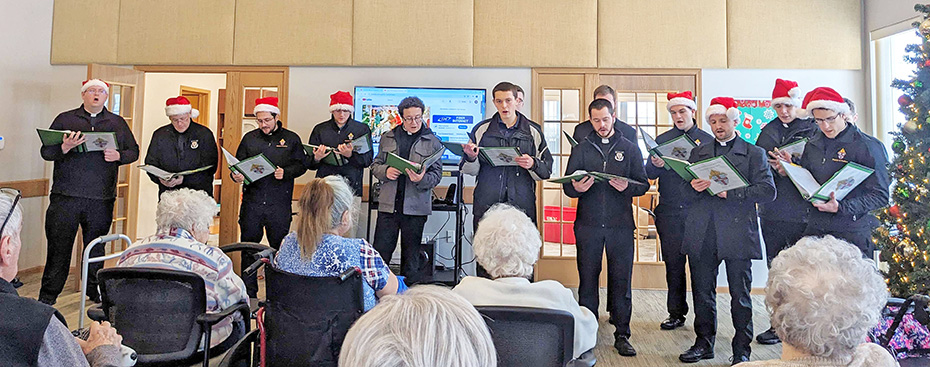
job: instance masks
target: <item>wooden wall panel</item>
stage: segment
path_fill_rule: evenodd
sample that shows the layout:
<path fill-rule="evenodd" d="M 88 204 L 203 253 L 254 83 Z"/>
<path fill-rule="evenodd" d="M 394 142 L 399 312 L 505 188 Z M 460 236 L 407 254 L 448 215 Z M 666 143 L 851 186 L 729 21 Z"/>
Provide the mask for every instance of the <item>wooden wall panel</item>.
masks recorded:
<path fill-rule="evenodd" d="M 342 0 L 279 0 L 273 1 L 251 0 L 237 0 L 236 4 L 234 64 L 239 65 L 352 65 L 352 32 L 353 2 Z"/>
<path fill-rule="evenodd" d="M 729 68 L 776 69 L 862 69 L 860 0 L 770 0 L 766 1 L 750 0 L 727 0 L 728 64 Z"/>
<path fill-rule="evenodd" d="M 119 40 L 117 63 L 124 64 L 229 65 L 233 60 L 233 39 L 235 15 L 235 0 L 190 0 L 182 2 L 123 0 L 120 5 Z M 268 18 L 267 22 L 274 22 L 274 18 Z"/>
<path fill-rule="evenodd" d="M 352 35 L 352 59 L 354 65 L 399 66 L 472 66 L 473 54 L 474 20 L 473 16 L 474 6 L 472 0 L 366 0 L 355 2 L 355 8 Z"/>
<path fill-rule="evenodd" d="M 621 68 L 727 68 L 727 45 L 726 0 L 667 0 L 663 1 L 645 0 L 598 0 L 598 67 Z M 707 14 L 698 17 L 692 14 Z"/>
<path fill-rule="evenodd" d="M 474 66 L 549 67 L 597 67 L 597 0 L 510 0 L 506 1 L 494 0 L 475 0 Z"/>
<path fill-rule="evenodd" d="M 51 64 L 85 64 L 94 62 L 105 63 L 115 63 L 117 59 L 117 52 L 120 0 L 54 0 L 51 46 Z M 15 35 L 9 34 L 4 37 L 15 37 Z"/>

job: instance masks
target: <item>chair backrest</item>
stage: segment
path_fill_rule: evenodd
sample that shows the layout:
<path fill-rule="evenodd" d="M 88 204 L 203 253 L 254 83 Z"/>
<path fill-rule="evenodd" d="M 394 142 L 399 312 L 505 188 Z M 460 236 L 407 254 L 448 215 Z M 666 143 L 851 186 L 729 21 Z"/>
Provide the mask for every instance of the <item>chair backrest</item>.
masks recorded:
<path fill-rule="evenodd" d="M 142 268 L 112 268 L 99 270 L 98 276 L 104 313 L 123 338 L 123 344 L 132 348 L 137 352 L 139 364 L 184 361 L 196 358 L 203 331 L 195 319 L 206 311 L 206 293 L 203 279 L 195 273 L 182 271 Z"/>
<path fill-rule="evenodd" d="M 363 312 L 364 308 L 361 273 L 356 269 L 351 269 L 339 276 L 325 277 L 311 277 L 294 274 L 275 269 L 273 266 L 266 266 L 266 303 L 264 317 L 264 325 L 266 332 L 266 362 L 272 366 L 306 365 L 321 366 L 335 366 L 343 342 L 348 329 Z"/>
<path fill-rule="evenodd" d="M 573 357 L 574 319 L 570 312 L 561 310 L 527 307 L 505 306 L 476 306 L 477 310 L 484 318 L 488 326 L 498 354 L 498 366 L 503 367 L 516 366 L 551 367 L 564 367 Z"/>

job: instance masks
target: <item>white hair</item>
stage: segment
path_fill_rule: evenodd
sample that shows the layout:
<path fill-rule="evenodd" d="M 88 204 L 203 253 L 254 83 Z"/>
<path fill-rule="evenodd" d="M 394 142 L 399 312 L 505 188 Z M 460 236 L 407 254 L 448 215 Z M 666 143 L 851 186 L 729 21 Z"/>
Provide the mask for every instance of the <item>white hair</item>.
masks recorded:
<path fill-rule="evenodd" d="M 5 195 L 0 195 L 0 225 L 4 221 L 8 221 L 0 234 L 0 238 L 4 237 L 17 235 L 20 232 L 23 220 L 22 204 L 21 199 L 11 213 L 11 208 L 15 199 L 15 196 Z"/>
<path fill-rule="evenodd" d="M 496 351 L 488 329 L 482 317 L 466 299 L 441 286 L 422 285 L 412 288 L 404 294 L 387 296 L 380 300 L 379 304 L 359 318 L 348 332 L 339 356 L 340 367 L 497 367 Z"/>
<path fill-rule="evenodd" d="M 213 198 L 203 191 L 185 188 L 167 191 L 162 194 L 157 207 L 156 218 L 157 230 L 161 232 L 176 228 L 183 229 L 195 235 L 209 232 L 209 228 L 218 210 L 216 203 Z"/>
<path fill-rule="evenodd" d="M 522 211 L 507 204 L 496 204 L 486 212 L 480 221 L 474 236 L 473 249 L 478 262 L 484 267 L 493 278 L 508 277 L 527 277 L 532 274 L 534 265 L 537 261 L 542 243 L 538 230 L 528 216 Z"/>
<path fill-rule="evenodd" d="M 781 252 L 772 262 L 767 284 L 766 303 L 772 315 L 772 325 L 783 342 L 814 356 L 832 358 L 848 358 L 865 339 L 868 330 L 878 324 L 881 310 L 887 301 L 888 291 L 882 277 L 873 263 L 863 258 L 859 249 L 847 242 L 828 235 L 824 237 L 804 237 L 792 247 Z"/>
<path fill-rule="evenodd" d="M 354 207 L 355 202 L 354 192 L 345 177 L 337 175 L 334 175 L 323 178 L 324 182 L 332 188 L 334 193 L 334 200 L 331 214 L 332 218 L 332 228 L 338 228 L 342 223 L 342 216 L 348 211 L 350 215 L 349 222 L 350 227 L 354 224 L 358 216 L 358 208 Z"/>

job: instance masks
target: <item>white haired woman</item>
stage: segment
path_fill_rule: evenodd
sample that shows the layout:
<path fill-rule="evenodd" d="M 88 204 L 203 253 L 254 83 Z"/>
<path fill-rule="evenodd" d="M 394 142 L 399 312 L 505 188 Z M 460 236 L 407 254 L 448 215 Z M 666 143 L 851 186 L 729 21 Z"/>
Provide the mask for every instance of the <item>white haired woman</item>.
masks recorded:
<path fill-rule="evenodd" d="M 828 235 L 824 237 L 804 237 L 792 247 L 781 252 L 772 262 L 766 292 L 766 303 L 771 313 L 773 327 L 783 343 L 781 360 L 742 363 L 738 366 L 822 366 L 881 367 L 898 365 L 891 354 L 877 344 L 865 343 L 866 332 L 879 323 L 881 310 L 887 300 L 888 294 L 885 283 L 873 263 L 863 257 L 856 246 Z"/>
<path fill-rule="evenodd" d="M 364 309 L 369 310 L 376 304 L 377 298 L 397 293 L 400 285 L 401 290 L 405 289 L 383 261 L 379 253 L 363 239 L 345 238 L 352 228 L 359 210 L 354 206 L 354 193 L 345 178 L 338 176 L 328 176 L 308 181 L 299 200 L 298 228 L 296 232 L 292 232 L 285 237 L 275 258 L 275 266 L 280 270 L 301 275 L 322 277 L 327 276 L 335 276 L 352 267 L 360 268 L 363 276 L 363 287 Z"/>
<path fill-rule="evenodd" d="M 449 290 L 438 286 L 422 285 L 411 289 L 402 295 L 385 297 L 380 304 L 357 320 L 347 334 L 339 356 L 339 367 L 497 367 L 496 351 L 488 329 L 482 317 L 468 301 Z"/>
<path fill-rule="evenodd" d="M 134 244 L 119 258 L 116 267 L 124 267 L 169 269 L 196 273 L 204 279 L 207 299 L 207 312 L 217 312 L 241 302 L 248 302 L 245 286 L 242 279 L 235 274 L 231 260 L 221 251 L 207 244 L 210 234 L 209 229 L 217 212 L 217 203 L 203 191 L 183 188 L 162 193 L 156 212 L 157 233 Z M 226 349 L 243 336 L 245 332 L 245 326 L 240 314 L 236 313 L 215 325 L 211 335 L 210 346 Z"/>
<path fill-rule="evenodd" d="M 522 306 L 564 310 L 570 312 L 574 317 L 574 358 L 595 347 L 598 321 L 592 312 L 577 303 L 571 291 L 556 281 L 548 280 L 532 283 L 527 279 L 533 274 L 533 267 L 537 261 L 541 245 L 540 235 L 536 227 L 523 211 L 506 204 L 497 204 L 488 211 L 480 221 L 474 236 L 473 248 L 478 261 L 489 273 L 493 280 L 477 277 L 466 277 L 452 290 L 477 306 Z"/>

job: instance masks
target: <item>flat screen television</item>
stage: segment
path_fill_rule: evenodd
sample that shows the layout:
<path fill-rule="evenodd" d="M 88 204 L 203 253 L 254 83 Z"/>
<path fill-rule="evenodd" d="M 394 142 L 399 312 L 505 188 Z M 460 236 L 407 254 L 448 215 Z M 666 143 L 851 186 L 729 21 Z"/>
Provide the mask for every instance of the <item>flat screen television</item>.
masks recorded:
<path fill-rule="evenodd" d="M 403 98 L 414 95 L 423 101 L 426 108 L 423 112 L 424 123 L 443 141 L 467 143 L 469 139 L 468 135 L 476 124 L 485 119 L 486 101 L 486 89 L 446 88 L 387 87 L 356 86 L 354 95 L 355 119 L 371 127 L 375 153 L 378 153 L 380 135 L 401 124 L 402 120 L 397 110 L 397 106 Z M 455 164 L 462 158 L 446 151 L 443 157 L 443 164 Z"/>

